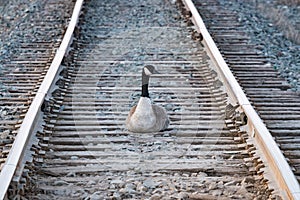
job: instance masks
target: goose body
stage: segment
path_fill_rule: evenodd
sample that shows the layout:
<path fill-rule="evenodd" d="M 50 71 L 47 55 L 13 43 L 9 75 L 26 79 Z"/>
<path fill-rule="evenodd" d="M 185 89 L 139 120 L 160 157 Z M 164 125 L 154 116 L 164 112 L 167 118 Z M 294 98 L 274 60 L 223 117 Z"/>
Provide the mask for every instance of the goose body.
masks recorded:
<path fill-rule="evenodd" d="M 144 67 L 142 75 L 142 94 L 137 105 L 131 108 L 131 109 L 126 120 L 126 125 L 128 130 L 134 132 L 156 132 L 161 131 L 167 128 L 169 124 L 169 119 L 166 110 L 162 107 L 157 105 L 153 105 L 151 102 L 148 91 L 149 76 L 156 72 L 153 66 L 149 65 Z"/>

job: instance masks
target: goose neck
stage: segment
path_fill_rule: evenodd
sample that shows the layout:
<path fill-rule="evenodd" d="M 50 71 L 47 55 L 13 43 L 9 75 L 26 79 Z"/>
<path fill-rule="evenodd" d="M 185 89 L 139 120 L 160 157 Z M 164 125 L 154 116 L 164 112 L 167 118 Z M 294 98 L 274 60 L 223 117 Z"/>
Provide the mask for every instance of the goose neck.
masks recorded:
<path fill-rule="evenodd" d="M 148 97 L 149 99 L 149 93 L 148 89 L 149 81 L 149 76 L 147 75 L 143 72 L 142 77 L 142 95 L 140 96 L 144 97 Z"/>

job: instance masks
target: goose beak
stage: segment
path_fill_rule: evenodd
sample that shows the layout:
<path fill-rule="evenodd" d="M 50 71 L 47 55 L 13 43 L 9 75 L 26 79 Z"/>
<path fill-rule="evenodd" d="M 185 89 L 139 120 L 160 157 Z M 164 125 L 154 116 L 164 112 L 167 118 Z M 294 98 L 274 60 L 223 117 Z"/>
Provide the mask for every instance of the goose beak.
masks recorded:
<path fill-rule="evenodd" d="M 161 73 L 156 70 L 155 70 L 151 73 L 154 74 L 159 74 Z"/>

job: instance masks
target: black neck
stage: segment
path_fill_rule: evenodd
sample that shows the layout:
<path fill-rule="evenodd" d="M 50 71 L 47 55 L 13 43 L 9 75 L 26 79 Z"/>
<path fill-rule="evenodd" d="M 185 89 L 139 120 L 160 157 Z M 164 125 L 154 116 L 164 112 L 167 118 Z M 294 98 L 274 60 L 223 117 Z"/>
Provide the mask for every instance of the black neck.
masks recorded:
<path fill-rule="evenodd" d="M 149 98 L 148 86 L 149 84 L 149 76 L 144 73 L 144 72 L 143 70 L 142 77 L 142 95 L 140 96 L 144 97 L 148 97 Z"/>
<path fill-rule="evenodd" d="M 144 97 L 148 97 L 149 99 L 148 85 L 149 84 L 144 84 L 146 85 L 142 85 L 142 95 L 140 96 Z"/>

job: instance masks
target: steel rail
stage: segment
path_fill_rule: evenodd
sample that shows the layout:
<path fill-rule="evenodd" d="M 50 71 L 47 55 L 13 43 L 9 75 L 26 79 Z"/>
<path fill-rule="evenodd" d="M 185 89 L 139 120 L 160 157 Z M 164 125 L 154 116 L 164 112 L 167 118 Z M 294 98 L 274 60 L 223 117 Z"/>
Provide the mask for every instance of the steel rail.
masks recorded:
<path fill-rule="evenodd" d="M 226 85 L 229 92 L 232 96 L 239 104 L 247 116 L 249 129 L 251 130 L 249 134 L 254 140 L 259 149 L 264 153 L 265 165 L 269 167 L 276 181 L 278 187 L 283 198 L 292 199 L 296 200 L 300 199 L 300 187 L 298 182 L 290 167 L 281 151 L 272 137 L 269 131 L 257 113 L 251 105 L 248 99 L 227 65 L 215 43 L 209 33 L 198 11 L 192 1 L 193 0 L 182 0 L 187 9 L 191 12 L 193 21 L 198 30 L 203 36 L 203 43 L 209 52 L 211 58 L 214 62 L 218 69 L 224 79 Z"/>
<path fill-rule="evenodd" d="M 41 112 L 41 107 L 52 85 L 53 81 L 57 77 L 60 66 L 63 59 L 68 50 L 70 44 L 72 39 L 73 35 L 81 10 L 83 4 L 83 0 L 77 0 L 75 6 L 73 10 L 72 16 L 60 46 L 56 53 L 54 58 L 46 75 L 41 85 L 28 110 L 17 134 L 15 140 L 9 153 L 6 161 L 1 171 L 0 176 L 0 199 L 2 200 L 5 198 L 7 191 L 15 173 L 17 168 L 22 160 L 26 146 L 30 139 L 33 131 L 37 123 L 37 119 Z"/>

